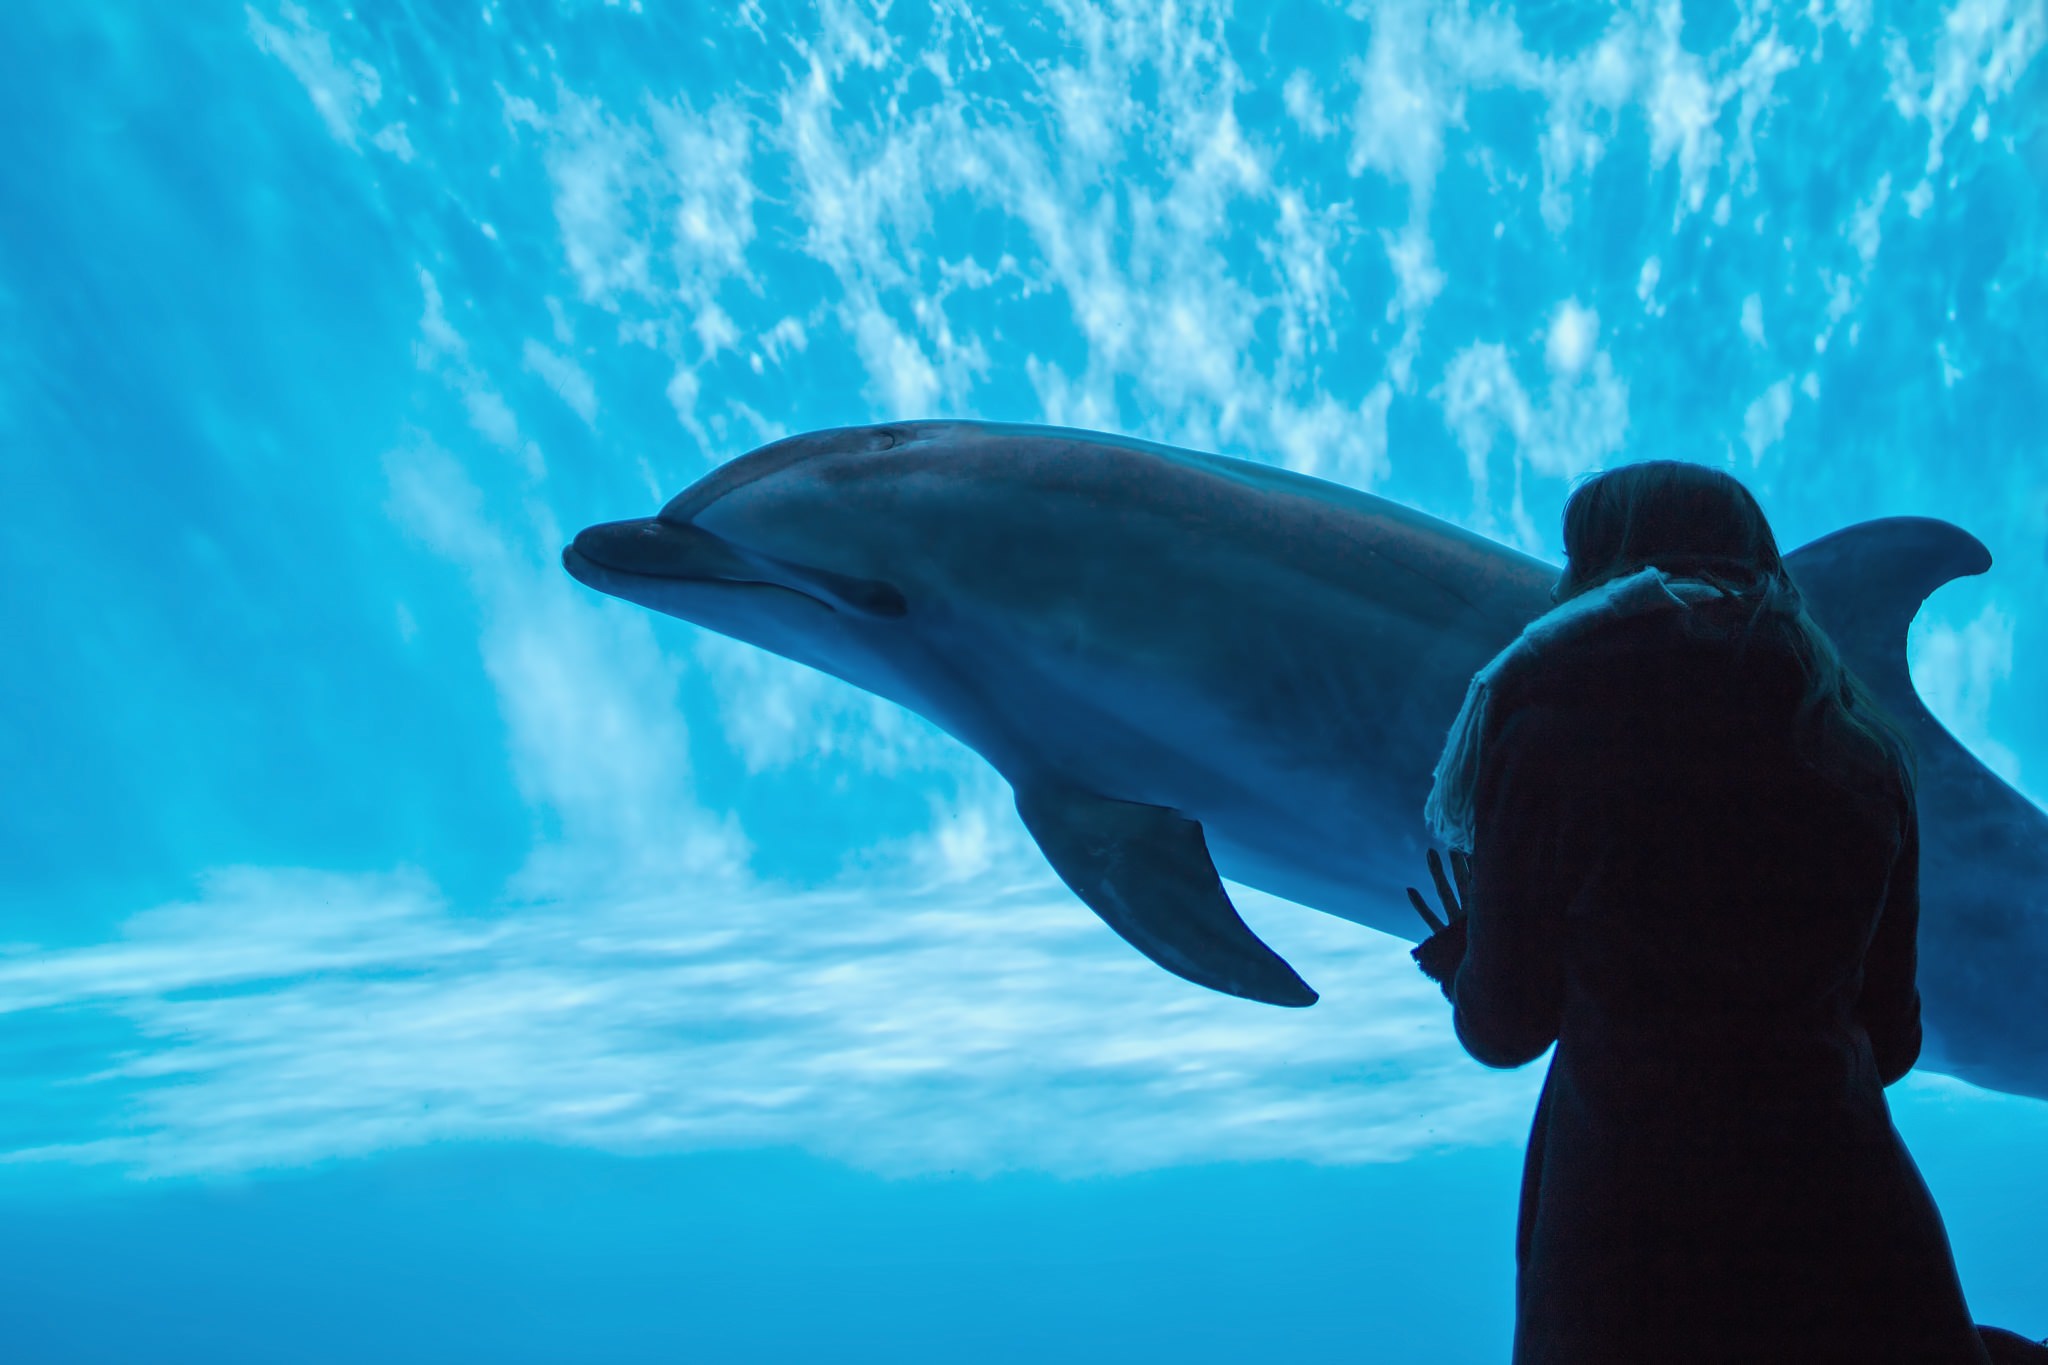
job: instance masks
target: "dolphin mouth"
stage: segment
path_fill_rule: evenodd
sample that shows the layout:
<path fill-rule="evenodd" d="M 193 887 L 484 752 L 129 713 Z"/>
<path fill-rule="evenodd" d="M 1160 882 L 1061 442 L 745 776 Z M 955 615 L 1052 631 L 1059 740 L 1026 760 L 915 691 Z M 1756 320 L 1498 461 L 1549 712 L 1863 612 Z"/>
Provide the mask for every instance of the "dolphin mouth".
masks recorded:
<path fill-rule="evenodd" d="M 577 531 L 575 539 L 562 547 L 562 567 L 580 584 L 608 594 L 612 589 L 605 579 L 645 579 L 666 583 L 701 583 L 707 586 L 780 589 L 828 611 L 836 611 L 832 604 L 790 584 L 773 582 L 752 571 L 727 542 L 686 522 L 664 521 L 656 517 L 642 517 L 629 521 L 609 521 Z"/>
<path fill-rule="evenodd" d="M 577 571 L 571 557 L 611 572 L 639 577 L 679 580 L 716 580 L 734 576 L 734 571 L 742 567 L 739 557 L 728 543 L 685 522 L 666 521 L 659 518 L 640 518 L 597 524 L 580 531 L 564 552 L 564 565 L 573 573 Z"/>
<path fill-rule="evenodd" d="M 782 589 L 835 613 L 844 612 L 879 620 L 902 618 L 908 611 L 905 596 L 891 583 L 842 574 L 819 567 L 793 563 L 743 549 L 691 523 L 662 516 L 599 524 L 583 529 L 563 552 L 563 568 L 579 581 L 599 591 L 612 591 L 602 579 L 609 577 Z"/>
<path fill-rule="evenodd" d="M 586 586 L 605 592 L 604 580 L 639 579 L 661 582 L 681 582 L 739 588 L 748 587 L 773 588 L 795 593 L 831 610 L 831 605 L 789 586 L 757 578 L 749 579 L 699 575 L 654 573 L 622 568 L 601 562 L 580 552 L 573 543 L 562 550 L 561 559 L 564 570 Z"/>

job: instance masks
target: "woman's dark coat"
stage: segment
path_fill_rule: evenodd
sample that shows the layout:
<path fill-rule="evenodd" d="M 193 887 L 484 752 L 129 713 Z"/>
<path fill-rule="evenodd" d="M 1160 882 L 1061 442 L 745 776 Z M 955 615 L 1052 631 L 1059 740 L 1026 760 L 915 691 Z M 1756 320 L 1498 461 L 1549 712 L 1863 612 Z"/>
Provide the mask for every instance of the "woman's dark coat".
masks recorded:
<path fill-rule="evenodd" d="M 1515 1365 L 1591 1365 L 1607 1362 L 1985 1363 L 1938 1211 L 1890 1119 L 1883 1089 L 1911 1069 L 1921 1042 L 1915 971 L 1919 833 L 1908 787 L 1892 779 L 1837 785 L 1800 765 L 1789 736 L 1802 676 L 1768 618 L 1738 663 L 1732 632 L 1752 604 L 1732 599 L 1608 621 L 1498 680 L 1480 753 L 1465 955 L 1452 984 L 1457 1036 L 1475 1059 L 1494 1067 L 1523 1066 L 1557 1043 L 1530 1135 L 1520 1210 Z"/>

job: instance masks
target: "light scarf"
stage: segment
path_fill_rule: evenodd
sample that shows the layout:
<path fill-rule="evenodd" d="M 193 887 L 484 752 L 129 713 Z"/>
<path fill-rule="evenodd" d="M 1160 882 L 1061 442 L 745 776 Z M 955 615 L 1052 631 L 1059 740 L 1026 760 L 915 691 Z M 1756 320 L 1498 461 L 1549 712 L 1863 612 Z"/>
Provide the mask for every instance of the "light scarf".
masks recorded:
<path fill-rule="evenodd" d="M 1472 678 L 1461 708 L 1448 733 L 1424 810 L 1424 818 L 1433 835 L 1449 848 L 1472 851 L 1474 830 L 1474 793 L 1481 762 L 1481 738 L 1487 728 L 1487 713 L 1495 681 L 1505 670 L 1526 666 L 1596 622 L 1666 610 L 1689 609 L 1695 603 L 1724 595 L 1726 591 L 1699 579 L 1671 574 L 1652 566 L 1582 593 L 1536 618 Z"/>

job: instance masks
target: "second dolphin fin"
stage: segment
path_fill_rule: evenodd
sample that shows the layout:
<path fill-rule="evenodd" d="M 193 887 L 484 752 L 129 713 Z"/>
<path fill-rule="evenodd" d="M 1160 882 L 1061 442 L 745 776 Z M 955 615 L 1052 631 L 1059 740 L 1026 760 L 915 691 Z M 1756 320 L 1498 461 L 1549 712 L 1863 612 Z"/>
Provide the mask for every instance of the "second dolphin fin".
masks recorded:
<path fill-rule="evenodd" d="M 1120 936 L 1157 964 L 1190 981 L 1224 993 L 1271 1004 L 1296 1007 L 1314 1004 L 1318 994 L 1245 924 L 1230 901 L 1207 850 L 1200 824 L 1168 808 L 1105 798 L 1060 784 L 1032 784 L 1016 788 L 1016 806 L 1029 832 L 1064 883 Z"/>
<path fill-rule="evenodd" d="M 1810 617 L 1824 629 L 1852 668 L 1901 718 L 1925 710 L 1910 677 L 1906 647 L 1909 627 L 1925 599 L 1940 586 L 1958 577 L 1984 574 L 1991 566 L 1991 553 L 1974 535 L 1950 523 L 1927 517 L 1898 516 L 1851 525 L 1811 542 L 1784 556 L 1784 563 L 1800 591 Z"/>

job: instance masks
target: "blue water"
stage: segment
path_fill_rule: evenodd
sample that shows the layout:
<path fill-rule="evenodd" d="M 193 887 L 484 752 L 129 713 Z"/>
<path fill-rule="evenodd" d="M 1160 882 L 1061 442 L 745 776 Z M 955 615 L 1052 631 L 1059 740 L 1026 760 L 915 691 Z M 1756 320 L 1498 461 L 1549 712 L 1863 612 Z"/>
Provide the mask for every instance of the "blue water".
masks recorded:
<path fill-rule="evenodd" d="M 1373 490 L 1555 561 L 1558 511 L 1573 474 L 1650 454 L 1715 462 L 1755 488 L 1786 548 L 1875 515 L 1942 516 L 1991 547 L 1994 571 L 1936 592 L 1908 639 L 1915 682 L 1937 716 L 2005 780 L 2044 800 L 2048 461 L 2041 448 L 2048 17 L 2038 0 L 1907 6 L 1310 5 L 898 4 L 79 4 L 0 7 L 0 570 L 5 577 L 0 784 L 0 1347 L 22 1360 L 696 1359 L 1504 1358 L 1515 1180 L 1540 1067 L 1489 1073 L 1459 1052 L 1440 1000 L 1394 940 L 1234 887 L 1247 918 L 1325 993 L 1298 1015 L 1210 996 L 1137 960 L 1051 877 L 986 765 L 923 720 L 788 662 L 577 589 L 554 558 L 576 527 L 648 511 L 719 463 L 781 434 L 888 418 L 951 416 L 1072 424 L 1251 457 Z M 2047 1335 L 2048 1106 L 1917 1074 L 1889 1092 L 1895 1116 L 1942 1207 L 1977 1320 Z"/>

